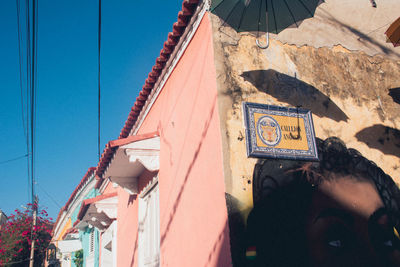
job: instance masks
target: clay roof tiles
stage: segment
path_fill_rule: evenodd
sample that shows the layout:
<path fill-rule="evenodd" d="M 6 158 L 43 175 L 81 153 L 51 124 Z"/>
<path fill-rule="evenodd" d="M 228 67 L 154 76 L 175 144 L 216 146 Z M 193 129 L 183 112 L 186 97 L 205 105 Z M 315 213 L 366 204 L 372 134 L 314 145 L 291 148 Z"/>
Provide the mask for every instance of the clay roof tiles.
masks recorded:
<path fill-rule="evenodd" d="M 178 18 L 177 22 L 173 24 L 173 31 L 168 34 L 167 40 L 164 44 L 163 48 L 160 53 L 160 56 L 156 60 L 156 62 L 151 71 L 143 86 L 142 90 L 139 94 L 143 103 L 136 101 L 132 109 L 133 112 L 130 113 L 126 122 L 120 134 L 119 138 L 124 138 L 128 136 L 131 130 L 139 115 L 144 103 L 147 99 L 157 80 L 162 71 L 165 66 L 165 62 L 168 60 L 184 31 L 194 12 L 199 0 L 184 0 L 182 6 L 182 10 L 178 14 Z"/>
<path fill-rule="evenodd" d="M 83 177 L 80 182 L 75 189 L 66 203 L 60 210 L 57 217 L 56 221 L 54 224 L 52 231 L 53 234 L 55 229 L 55 228 L 57 225 L 57 224 L 61 218 L 61 214 L 62 215 L 64 211 L 66 211 L 78 192 L 81 190 L 93 173 L 94 173 L 96 169 L 95 167 L 91 167 L 87 170 L 86 174 Z"/>
<path fill-rule="evenodd" d="M 77 217 L 79 221 L 81 221 L 89 207 L 89 205 L 94 203 L 105 199 L 110 198 L 117 196 L 117 192 L 112 192 L 112 193 L 100 195 L 83 201 L 78 214 Z"/>
<path fill-rule="evenodd" d="M 141 91 L 135 102 L 121 131 L 118 139 L 122 139 L 127 137 L 131 131 L 139 116 L 143 107 L 155 85 L 173 51 L 178 43 L 180 38 L 183 34 L 200 0 L 184 0 L 182 4 L 182 9 L 178 14 L 177 22 L 174 23 L 172 27 L 172 32 L 169 33 L 167 39 L 164 43 L 159 56 L 156 60 L 154 65 L 146 80 L 145 81 Z M 110 160 L 116 149 L 107 144 L 102 154 L 96 169 L 96 177 L 100 179 L 108 165 Z M 96 184 L 97 189 L 101 182 Z"/>

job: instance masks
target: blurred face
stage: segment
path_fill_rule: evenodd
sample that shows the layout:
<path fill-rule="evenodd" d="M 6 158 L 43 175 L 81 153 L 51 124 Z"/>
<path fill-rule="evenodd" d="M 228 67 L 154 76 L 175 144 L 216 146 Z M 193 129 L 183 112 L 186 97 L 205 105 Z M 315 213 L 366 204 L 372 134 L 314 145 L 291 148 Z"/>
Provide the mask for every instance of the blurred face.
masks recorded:
<path fill-rule="evenodd" d="M 354 267 L 361 266 L 365 267 L 372 266 L 400 266 L 399 240 L 395 233 L 380 197 L 374 185 L 370 182 L 357 180 L 353 177 L 334 177 L 334 179 L 323 181 L 318 187 L 313 197 L 306 225 L 307 243 L 312 266 L 350 266 Z"/>

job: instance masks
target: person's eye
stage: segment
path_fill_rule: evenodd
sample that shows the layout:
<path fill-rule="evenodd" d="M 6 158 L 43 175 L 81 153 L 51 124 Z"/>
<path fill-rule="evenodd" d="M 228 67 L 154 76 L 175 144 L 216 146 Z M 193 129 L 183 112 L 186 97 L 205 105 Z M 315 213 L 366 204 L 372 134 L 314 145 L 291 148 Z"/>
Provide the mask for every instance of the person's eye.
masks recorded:
<path fill-rule="evenodd" d="M 328 245 L 335 248 L 341 248 L 343 244 L 344 243 L 340 240 L 332 240 L 328 242 Z"/>
<path fill-rule="evenodd" d="M 383 245 L 387 247 L 393 247 L 393 243 L 392 240 L 388 240 L 384 242 L 383 241 Z"/>
<path fill-rule="evenodd" d="M 341 223 L 334 223 L 326 230 L 324 239 L 327 248 L 332 250 L 335 251 L 341 250 L 346 248 L 350 243 L 353 235 L 345 225 Z"/>

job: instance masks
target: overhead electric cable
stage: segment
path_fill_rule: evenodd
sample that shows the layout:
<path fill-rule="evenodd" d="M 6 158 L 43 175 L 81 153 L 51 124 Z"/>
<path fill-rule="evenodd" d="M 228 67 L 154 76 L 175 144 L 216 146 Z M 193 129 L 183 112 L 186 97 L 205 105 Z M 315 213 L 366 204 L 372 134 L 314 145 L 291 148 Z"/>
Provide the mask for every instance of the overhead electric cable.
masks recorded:
<path fill-rule="evenodd" d="M 31 238 L 30 261 L 29 267 L 33 267 L 34 265 L 35 240 L 33 237 L 33 230 L 36 224 L 37 214 L 38 198 L 35 194 L 35 187 L 34 183 L 35 171 L 35 135 L 36 113 L 36 73 L 37 37 L 37 0 L 32 0 L 32 42 L 31 39 L 30 10 L 30 1 L 26 0 L 27 20 L 27 39 L 26 43 L 27 51 L 27 89 L 29 97 L 27 100 L 27 104 L 29 98 L 29 104 L 27 110 L 29 109 L 29 115 L 27 111 L 27 121 L 30 120 L 30 128 L 27 127 L 30 137 L 30 151 L 28 150 L 30 157 L 30 174 L 31 192 L 32 214 L 33 218 L 32 223 Z M 29 162 L 28 164 L 28 173 L 29 171 Z"/>
<path fill-rule="evenodd" d="M 39 183 L 35 182 L 36 186 L 37 184 L 38 186 L 49 198 L 57 207 L 61 209 L 62 208 L 60 204 L 44 189 Z"/>
<path fill-rule="evenodd" d="M 101 64 L 100 66 L 101 60 L 100 62 L 101 56 L 101 0 L 99 0 L 99 5 L 98 12 L 99 10 L 98 19 L 98 155 L 99 161 L 101 156 L 100 151 L 101 135 L 101 79 Z"/>
<path fill-rule="evenodd" d="M 10 159 L 2 161 L 0 161 L 0 164 L 4 164 L 14 161 L 24 158 L 29 156 L 29 154 L 25 154 L 25 155 Z"/>
<path fill-rule="evenodd" d="M 35 41 L 34 54 L 34 79 L 34 83 L 33 85 L 35 89 L 34 100 L 34 146 L 36 149 L 36 119 L 37 95 L 37 87 L 38 83 L 37 74 L 37 65 L 38 59 L 37 55 L 38 41 L 38 0 L 34 0 L 35 8 L 35 30 L 34 32 L 35 36 L 34 43 Z"/>
<path fill-rule="evenodd" d="M 21 113 L 23 129 L 25 138 L 27 137 L 27 134 L 25 124 L 25 107 L 25 103 L 23 94 L 23 90 L 22 67 L 22 62 L 21 43 L 21 34 L 20 15 L 20 1 L 16 0 L 17 21 L 18 43 L 18 47 L 19 65 L 20 87 L 21 107 Z"/>
<path fill-rule="evenodd" d="M 32 188 L 31 187 L 32 204 L 35 198 L 34 189 L 34 181 L 35 167 L 34 163 L 35 159 L 35 141 L 34 143 L 35 137 L 35 78 L 35 42 L 36 36 L 35 32 L 36 26 L 35 27 L 36 19 L 36 5 L 35 0 L 33 0 L 32 7 L 32 41 L 32 45 L 30 45 L 31 51 L 31 58 L 32 62 L 30 63 L 31 77 L 31 106 L 30 104 L 31 112 L 31 136 L 30 134 L 31 140 L 31 177 L 31 182 Z"/>
<path fill-rule="evenodd" d="M 35 3 L 36 3 L 36 7 L 35 9 L 36 13 L 35 30 L 35 52 L 34 50 L 35 56 L 35 78 L 35 86 L 37 89 L 37 65 L 38 59 L 37 55 L 38 39 L 38 1 L 36 0 Z M 35 104 L 36 102 L 36 97 L 35 99 Z M 37 96 L 37 95 L 38 94 L 34 95 Z"/>
<path fill-rule="evenodd" d="M 31 72 L 30 71 L 30 60 L 31 62 L 30 55 L 30 7 L 29 0 L 25 0 L 25 5 L 26 35 L 26 42 L 25 40 L 26 46 L 26 104 L 27 102 L 26 111 L 26 124 L 27 134 L 26 138 L 28 154 L 31 154 L 30 140 L 29 136 L 30 136 L 30 109 L 31 102 L 30 77 Z M 31 198 L 31 203 L 33 203 L 33 199 L 30 195 L 29 189 L 32 189 L 33 184 L 31 182 L 31 167 L 30 160 L 29 156 L 27 159 L 28 187 L 28 199 Z"/>
<path fill-rule="evenodd" d="M 24 82 L 23 75 L 23 68 L 24 62 L 23 60 L 24 56 L 22 47 L 23 41 L 22 35 L 21 16 L 21 4 L 20 0 L 16 0 L 17 23 L 18 39 L 18 46 L 19 66 L 20 86 L 21 108 L 21 115 L 26 146 L 26 152 L 29 156 L 29 146 L 28 127 L 29 129 L 28 122 L 28 109 L 27 105 L 28 97 L 28 88 L 29 87 L 24 88 L 23 83 Z M 30 193 L 29 187 L 30 183 L 29 166 L 29 158 L 27 155 L 27 163 L 26 161 L 27 167 L 27 188 L 28 200 Z M 28 80 L 26 85 L 28 86 Z M 26 10 L 26 5 L 25 8 Z M 27 24 L 27 19 L 26 22 Z M 25 94 L 25 99 L 24 97 Z"/>

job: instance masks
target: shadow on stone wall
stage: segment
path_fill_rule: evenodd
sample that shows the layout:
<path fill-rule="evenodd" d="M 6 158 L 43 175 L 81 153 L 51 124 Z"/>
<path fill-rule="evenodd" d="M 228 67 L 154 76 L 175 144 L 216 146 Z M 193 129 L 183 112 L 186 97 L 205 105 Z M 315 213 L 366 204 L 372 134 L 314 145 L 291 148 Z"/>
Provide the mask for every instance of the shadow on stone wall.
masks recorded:
<path fill-rule="evenodd" d="M 247 81 L 253 84 L 258 90 L 274 97 L 278 100 L 289 104 L 296 107 L 302 107 L 311 110 L 312 112 L 320 117 L 327 117 L 338 122 L 348 120 L 348 116 L 327 96 L 314 87 L 294 77 L 270 69 L 268 70 L 257 70 L 244 72 L 241 76 Z"/>
<path fill-rule="evenodd" d="M 245 259 L 246 248 L 245 223 L 243 218 L 242 213 L 239 209 L 239 200 L 230 194 L 225 193 L 226 201 L 228 212 L 229 232 L 232 264 L 233 267 L 240 266 L 246 266 L 246 257 Z"/>
<path fill-rule="evenodd" d="M 355 136 L 357 140 L 365 143 L 371 148 L 377 149 L 386 154 L 394 155 L 395 156 L 400 157 L 400 131 L 396 129 L 379 124 L 376 124 L 370 127 L 365 128 L 357 133 Z"/>
<path fill-rule="evenodd" d="M 325 21 L 329 22 L 337 27 L 338 27 L 344 32 L 352 33 L 355 37 L 357 37 L 358 42 L 359 42 L 365 46 L 376 51 L 378 51 L 387 55 L 397 56 L 399 55 L 395 53 L 387 47 L 370 36 L 370 34 L 374 32 L 364 33 L 349 25 L 343 22 L 338 20 L 333 16 L 327 12 L 322 10 L 321 15 L 321 16 Z M 348 38 L 352 38 L 348 34 Z"/>
<path fill-rule="evenodd" d="M 391 96 L 394 102 L 400 104 L 400 87 L 396 88 L 389 89 L 389 94 L 387 95 Z"/>

